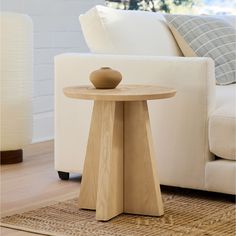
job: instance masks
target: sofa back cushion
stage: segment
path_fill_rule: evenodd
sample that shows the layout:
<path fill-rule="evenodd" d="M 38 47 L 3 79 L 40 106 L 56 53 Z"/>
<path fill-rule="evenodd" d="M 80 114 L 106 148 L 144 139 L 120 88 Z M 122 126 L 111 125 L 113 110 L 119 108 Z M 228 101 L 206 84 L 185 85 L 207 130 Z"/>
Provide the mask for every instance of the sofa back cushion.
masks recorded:
<path fill-rule="evenodd" d="M 102 6 L 96 6 L 83 15 L 79 17 L 83 33 L 87 44 L 91 52 L 98 53 L 145 55 L 170 56 L 181 56 L 182 54 L 169 28 L 166 23 L 165 18 L 161 14 L 150 12 L 117 10 Z"/>

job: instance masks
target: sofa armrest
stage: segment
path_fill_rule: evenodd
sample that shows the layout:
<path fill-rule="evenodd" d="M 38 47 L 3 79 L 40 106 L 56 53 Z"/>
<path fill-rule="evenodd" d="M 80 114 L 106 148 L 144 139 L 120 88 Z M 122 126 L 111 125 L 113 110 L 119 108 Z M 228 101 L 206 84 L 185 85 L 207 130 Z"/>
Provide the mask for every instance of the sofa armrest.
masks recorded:
<path fill-rule="evenodd" d="M 56 122 L 55 126 L 56 134 L 56 156 L 64 155 L 62 146 L 66 143 L 70 134 L 74 132 L 82 132 L 83 140 L 78 148 L 82 149 L 79 159 L 84 158 L 87 135 L 91 110 L 91 106 L 88 108 L 80 102 L 72 99 L 65 98 L 62 91 L 63 87 L 77 85 L 89 84 L 88 76 L 94 70 L 104 66 L 108 66 L 118 70 L 122 73 L 123 77 L 122 83 L 157 84 L 164 86 L 175 88 L 177 91 L 175 98 L 149 102 L 151 124 L 158 162 L 158 166 L 161 184 L 181 186 L 185 187 L 202 188 L 204 184 L 205 164 L 212 156 L 209 151 L 208 142 L 208 118 L 210 113 L 214 110 L 215 104 L 215 87 L 214 64 L 212 60 L 208 58 L 200 58 L 141 56 L 111 55 L 87 54 L 62 54 L 55 57 L 55 110 Z M 74 115 L 75 109 L 71 108 L 76 106 L 80 110 L 80 114 Z M 60 163 L 56 159 L 56 168 L 59 169 Z M 77 122 L 79 126 L 75 130 L 74 125 Z M 77 165 L 82 165 L 83 161 L 77 163 Z M 81 137 L 77 136 L 76 143 Z M 75 155 L 74 151 L 68 155 Z M 66 122 L 67 119 L 71 120 Z"/>

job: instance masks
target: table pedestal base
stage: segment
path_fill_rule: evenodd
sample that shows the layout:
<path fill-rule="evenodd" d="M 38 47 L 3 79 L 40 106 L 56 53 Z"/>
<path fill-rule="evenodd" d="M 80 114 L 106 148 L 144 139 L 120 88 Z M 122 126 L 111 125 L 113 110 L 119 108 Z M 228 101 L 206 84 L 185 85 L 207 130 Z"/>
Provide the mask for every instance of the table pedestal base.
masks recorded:
<path fill-rule="evenodd" d="M 106 221 L 122 213 L 129 213 L 156 216 L 160 216 L 164 214 L 162 201 L 154 154 L 147 103 L 146 101 L 123 102 L 103 101 L 95 101 L 93 111 L 85 161 L 80 193 L 79 198 L 79 207 L 83 209 L 89 209 L 96 210 L 96 219 Z"/>

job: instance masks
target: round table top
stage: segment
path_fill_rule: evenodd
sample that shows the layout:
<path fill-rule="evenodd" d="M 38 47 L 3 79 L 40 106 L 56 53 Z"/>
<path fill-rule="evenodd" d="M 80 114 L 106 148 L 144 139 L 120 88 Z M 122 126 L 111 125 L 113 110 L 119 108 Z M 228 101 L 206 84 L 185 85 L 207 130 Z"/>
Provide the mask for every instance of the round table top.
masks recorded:
<path fill-rule="evenodd" d="M 92 86 L 79 86 L 67 87 L 63 89 L 65 95 L 71 98 L 91 100 L 108 101 L 141 101 L 148 100 L 161 99 L 173 97 L 177 91 L 171 88 L 161 87 L 157 85 L 144 85 L 140 84 L 138 85 L 120 85 L 113 89 L 97 89 Z"/>

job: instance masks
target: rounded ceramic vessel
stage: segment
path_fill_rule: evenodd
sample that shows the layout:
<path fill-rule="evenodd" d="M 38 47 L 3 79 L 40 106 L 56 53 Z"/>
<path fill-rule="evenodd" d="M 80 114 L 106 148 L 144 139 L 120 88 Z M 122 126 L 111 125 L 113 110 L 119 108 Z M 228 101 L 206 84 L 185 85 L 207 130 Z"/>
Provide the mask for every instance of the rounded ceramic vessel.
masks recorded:
<path fill-rule="evenodd" d="M 90 80 L 96 89 L 115 89 L 122 79 L 122 76 L 120 72 L 112 69 L 109 67 L 103 67 L 99 69 L 94 71 L 90 74 Z"/>

